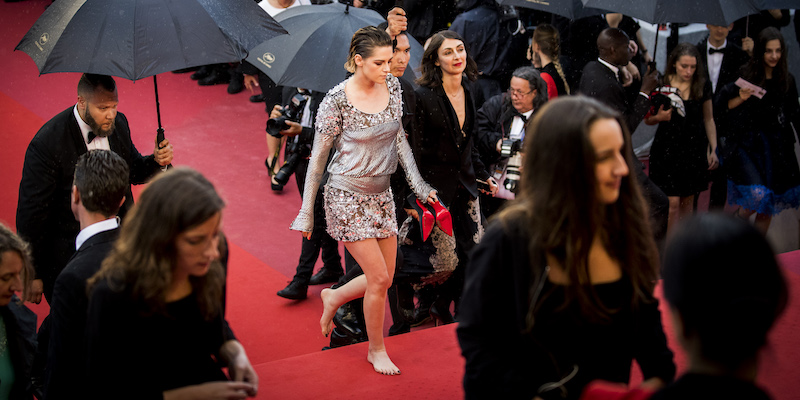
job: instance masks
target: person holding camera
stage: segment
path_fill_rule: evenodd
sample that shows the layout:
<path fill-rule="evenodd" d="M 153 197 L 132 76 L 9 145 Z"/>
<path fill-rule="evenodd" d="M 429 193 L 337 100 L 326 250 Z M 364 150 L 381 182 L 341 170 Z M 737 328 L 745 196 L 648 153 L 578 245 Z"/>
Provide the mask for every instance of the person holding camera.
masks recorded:
<path fill-rule="evenodd" d="M 508 92 L 490 98 L 477 112 L 477 146 L 484 164 L 489 166 L 488 170 L 498 184 L 498 193 L 493 196 L 482 193 L 480 201 L 483 213 L 487 218 L 499 210 L 507 200 L 515 199 L 516 185 L 519 181 L 519 168 L 521 161 L 521 146 L 527 121 L 532 118 L 532 114 L 548 100 L 547 87 L 539 72 L 533 67 L 520 67 L 513 72 Z"/>
<path fill-rule="evenodd" d="M 302 198 L 304 191 L 306 178 L 314 135 L 314 120 L 324 94 L 299 88 L 286 87 L 283 89 L 284 107 L 276 104 L 271 112 L 267 130 L 271 134 L 275 134 L 279 137 L 287 136 L 286 161 L 275 175 L 276 180 L 284 186 L 293 173 Z M 295 275 L 286 288 L 276 292 L 278 296 L 293 300 L 306 299 L 308 286 L 336 282 L 343 274 L 337 241 L 328 234 L 323 203 L 323 191 L 321 186 L 317 191 L 314 209 L 314 227 L 310 238 L 302 238 L 301 252 Z M 316 274 L 312 276 L 313 268 L 321 252 L 324 267 Z M 328 179 L 324 176 L 323 181 Z"/>

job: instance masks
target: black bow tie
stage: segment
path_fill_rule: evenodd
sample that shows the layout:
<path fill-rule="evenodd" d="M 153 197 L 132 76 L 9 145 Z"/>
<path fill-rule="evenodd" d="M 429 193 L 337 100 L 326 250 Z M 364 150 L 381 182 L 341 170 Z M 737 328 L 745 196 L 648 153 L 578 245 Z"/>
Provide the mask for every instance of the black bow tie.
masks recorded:
<path fill-rule="evenodd" d="M 715 49 L 714 47 L 708 49 L 708 54 L 711 55 L 715 53 L 721 53 L 724 55 L 726 52 L 726 48 Z"/>
<path fill-rule="evenodd" d="M 527 118 L 524 114 L 520 113 L 515 110 L 514 115 L 520 117 L 522 120 L 524 125 L 525 124 L 527 123 Z"/>
<path fill-rule="evenodd" d="M 91 143 L 97 136 L 94 134 L 95 133 L 90 131 L 88 134 L 88 139 L 87 144 Z"/>

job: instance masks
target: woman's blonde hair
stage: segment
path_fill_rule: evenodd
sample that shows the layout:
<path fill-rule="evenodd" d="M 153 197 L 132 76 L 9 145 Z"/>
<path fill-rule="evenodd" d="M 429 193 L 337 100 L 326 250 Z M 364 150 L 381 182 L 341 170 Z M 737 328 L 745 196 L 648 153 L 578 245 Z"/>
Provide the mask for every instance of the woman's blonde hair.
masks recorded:
<path fill-rule="evenodd" d="M 367 26 L 356 31 L 351 40 L 348 58 L 344 66 L 347 71 L 354 74 L 356 70 L 355 56 L 360 54 L 362 58 L 367 58 L 371 56 L 375 48 L 380 47 L 392 47 L 393 43 L 391 38 L 385 31 L 373 26 Z"/>
<path fill-rule="evenodd" d="M 554 66 L 564 84 L 567 95 L 571 92 L 561 65 L 559 60 L 560 54 L 560 37 L 557 29 L 549 24 L 544 23 L 538 25 L 535 29 L 533 34 L 532 41 L 536 43 L 544 54 L 551 58 Z"/>
<path fill-rule="evenodd" d="M 26 298 L 30 290 L 34 272 L 33 274 L 32 258 L 29 244 L 22 239 L 5 225 L 0 222 L 0 263 L 2 263 L 2 258 L 3 254 L 9 251 L 16 252 L 22 260 L 23 267 L 20 274 L 23 287 L 22 294 L 22 302 Z"/>

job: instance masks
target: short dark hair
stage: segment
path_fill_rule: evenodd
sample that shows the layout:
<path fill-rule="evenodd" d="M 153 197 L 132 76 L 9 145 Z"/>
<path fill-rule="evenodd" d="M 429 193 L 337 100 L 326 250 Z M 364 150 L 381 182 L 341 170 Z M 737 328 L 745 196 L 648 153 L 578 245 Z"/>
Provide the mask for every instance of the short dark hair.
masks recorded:
<path fill-rule="evenodd" d="M 419 85 L 431 88 L 441 86 L 443 74 L 440 67 L 435 65 L 438 58 L 438 51 L 445 39 L 453 39 L 461 41 L 465 47 L 467 56 L 465 74 L 470 81 L 475 81 L 478 76 L 478 70 L 477 65 L 470 55 L 469 49 L 465 41 L 457 32 L 448 30 L 443 30 L 432 35 L 430 42 L 426 50 L 424 51 L 420 69 L 420 77 L 416 80 Z"/>
<path fill-rule="evenodd" d="M 534 109 L 537 109 L 548 101 L 547 85 L 541 76 L 538 70 L 530 66 L 526 66 L 515 69 L 511 76 L 528 81 L 530 90 L 537 90 L 537 93 L 533 100 L 533 105 Z"/>
<path fill-rule="evenodd" d="M 78 83 L 77 92 L 79 96 L 87 97 L 94 93 L 98 89 L 102 89 L 109 92 L 116 92 L 116 85 L 114 80 L 111 76 L 95 74 L 83 73 Z"/>
<path fill-rule="evenodd" d="M 346 70 L 351 73 L 354 73 L 356 69 L 355 56 L 358 55 L 365 59 L 371 56 L 375 48 L 380 47 L 393 47 L 393 42 L 390 36 L 385 31 L 373 26 L 367 26 L 355 32 L 352 38 L 347 61 L 344 65 Z"/>
<path fill-rule="evenodd" d="M 764 235 L 747 222 L 734 217 L 711 213 L 695 217 L 678 226 L 666 248 L 662 274 L 665 299 L 680 317 L 684 337 L 698 339 L 700 355 L 706 359 L 734 368 L 753 358 L 765 344 L 768 332 L 787 305 L 788 291 L 786 283 L 773 251 Z"/>
<path fill-rule="evenodd" d="M 125 160 L 115 153 L 108 150 L 92 150 L 79 157 L 76 165 L 73 184 L 77 187 L 83 205 L 89 212 L 97 212 L 108 218 L 117 214 L 126 191 L 130 185 L 129 180 L 129 168 Z"/>

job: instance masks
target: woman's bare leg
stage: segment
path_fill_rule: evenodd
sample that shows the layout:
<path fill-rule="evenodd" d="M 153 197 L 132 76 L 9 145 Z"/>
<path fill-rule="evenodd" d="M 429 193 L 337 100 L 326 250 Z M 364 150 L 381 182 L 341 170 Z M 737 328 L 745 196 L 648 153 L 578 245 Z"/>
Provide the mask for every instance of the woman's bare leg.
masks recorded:
<path fill-rule="evenodd" d="M 766 235 L 770 225 L 772 216 L 765 214 L 757 213 L 755 219 L 754 225 L 765 235 Z"/>
<path fill-rule="evenodd" d="M 667 231 L 668 233 L 672 232 L 674 225 L 679 221 L 680 217 L 680 208 L 681 198 L 677 196 L 668 196 L 669 205 L 668 218 L 668 222 Z"/>
<path fill-rule="evenodd" d="M 386 352 L 383 337 L 383 327 L 385 316 L 385 310 L 386 292 L 391 284 L 394 272 L 397 247 L 396 236 L 384 239 L 368 239 L 356 242 L 347 242 L 345 246 L 364 271 L 364 275 L 357 277 L 341 287 L 334 290 L 326 289 L 321 293 L 324 307 L 323 315 L 320 322 L 323 333 L 329 333 L 333 316 L 338 308 L 346 302 L 364 296 L 364 313 L 369 343 L 368 361 L 372 363 L 375 370 L 380 373 L 390 375 L 399 374 L 399 370 L 391 360 Z"/>
<path fill-rule="evenodd" d="M 694 211 L 693 207 L 694 199 L 694 195 L 690 196 L 680 197 L 679 214 L 679 219 L 681 220 L 688 217 L 692 215 Z"/>

